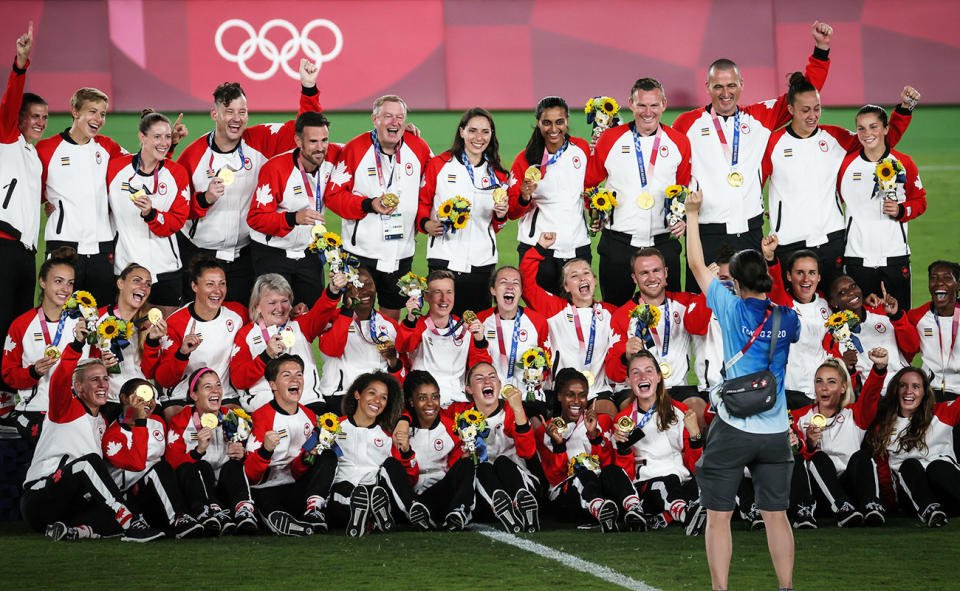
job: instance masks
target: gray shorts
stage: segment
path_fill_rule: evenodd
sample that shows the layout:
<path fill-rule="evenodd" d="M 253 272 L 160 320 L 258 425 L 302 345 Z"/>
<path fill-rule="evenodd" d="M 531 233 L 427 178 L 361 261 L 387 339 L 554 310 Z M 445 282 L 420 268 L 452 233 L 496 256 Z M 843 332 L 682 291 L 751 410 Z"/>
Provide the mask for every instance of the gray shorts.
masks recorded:
<path fill-rule="evenodd" d="M 702 456 L 697 463 L 696 479 L 700 489 L 701 504 L 707 509 L 719 511 L 731 511 L 735 510 L 737 490 L 744 475 L 744 467 L 749 468 L 754 485 L 758 510 L 779 511 L 789 508 L 790 485 L 794 460 L 787 431 L 773 434 L 753 434 L 738 429 L 717 418 L 710 424 Z"/>

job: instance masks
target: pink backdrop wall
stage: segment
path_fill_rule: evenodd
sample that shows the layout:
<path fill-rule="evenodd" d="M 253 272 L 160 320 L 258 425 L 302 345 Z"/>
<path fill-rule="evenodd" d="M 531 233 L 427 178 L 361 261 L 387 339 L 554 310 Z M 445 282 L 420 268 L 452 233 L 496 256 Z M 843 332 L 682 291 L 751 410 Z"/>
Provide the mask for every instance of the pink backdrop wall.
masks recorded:
<path fill-rule="evenodd" d="M 113 111 L 136 111 L 147 105 L 166 110 L 201 110 L 209 108 L 211 91 L 221 81 L 241 81 L 255 110 L 294 111 L 296 82 L 284 70 L 295 71 L 304 46 L 323 55 L 320 83 L 324 108 L 367 110 L 374 97 L 390 92 L 402 94 L 415 109 L 464 109 L 478 104 L 493 109 L 530 109 L 542 95 L 560 94 L 576 105 L 598 93 L 624 98 L 634 78 L 654 75 L 665 84 L 671 106 L 684 107 L 706 103 L 703 86 L 705 66 L 718 57 L 729 57 L 740 64 L 746 83 L 745 100 L 769 98 L 781 93 L 787 73 L 802 67 L 813 46 L 808 29 L 816 17 L 831 23 L 836 30 L 832 68 L 822 99 L 829 105 L 858 105 L 868 102 L 893 103 L 905 82 L 920 88 L 926 103 L 960 103 L 960 9 L 944 0 L 712 0 L 574 2 L 562 0 L 372 0 L 338 1 L 10 0 L 0 2 L 0 44 L 13 58 L 15 38 L 32 18 L 38 32 L 27 88 L 44 96 L 56 111 L 67 110 L 66 100 L 77 86 L 96 86 L 111 94 Z M 249 56 L 242 64 L 258 80 L 249 77 L 237 62 L 224 58 L 242 53 L 245 41 Z M 271 28 L 257 41 L 265 24 L 273 22 Z"/>

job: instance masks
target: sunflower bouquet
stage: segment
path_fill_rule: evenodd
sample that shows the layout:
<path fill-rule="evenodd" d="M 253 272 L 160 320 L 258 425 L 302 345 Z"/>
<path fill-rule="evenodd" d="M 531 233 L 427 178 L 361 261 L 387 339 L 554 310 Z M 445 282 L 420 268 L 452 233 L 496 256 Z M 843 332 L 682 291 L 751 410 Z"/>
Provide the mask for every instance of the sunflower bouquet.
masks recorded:
<path fill-rule="evenodd" d="M 665 191 L 664 211 L 665 223 L 668 228 L 684 220 L 686 215 L 685 202 L 690 193 L 689 188 L 683 185 L 675 184 L 667 187 Z"/>
<path fill-rule="evenodd" d="M 455 415 L 455 430 L 457 435 L 461 440 L 461 445 L 464 452 L 469 454 L 476 465 L 487 460 L 487 450 L 485 440 L 489 435 L 490 431 L 487 425 L 485 416 L 473 407 Z"/>
<path fill-rule="evenodd" d="M 442 202 L 438 208 L 437 216 L 442 225 L 444 237 L 448 232 L 454 233 L 465 228 L 470 218 L 471 202 L 458 195 Z"/>
<path fill-rule="evenodd" d="M 124 361 L 122 349 L 128 346 L 133 337 L 134 325 L 133 321 L 126 320 L 107 314 L 98 322 L 96 333 L 98 345 L 102 351 L 110 351 L 116 356 L 118 363 L 108 368 L 108 372 L 114 374 L 121 374 L 120 362 Z"/>
<path fill-rule="evenodd" d="M 327 412 L 317 417 L 316 422 L 316 426 L 310 436 L 302 446 L 302 450 L 308 454 L 305 459 L 308 464 L 312 463 L 318 455 L 327 450 L 333 449 L 338 457 L 343 454 L 335 440 L 342 434 L 342 427 L 339 419 L 337 415 L 331 412 Z"/>
<path fill-rule="evenodd" d="M 545 373 L 549 371 L 551 366 L 551 358 L 549 350 L 539 347 L 532 347 L 522 354 L 517 366 L 522 369 L 521 378 L 525 393 L 525 399 L 528 401 L 533 401 L 537 399 L 544 380 Z"/>
<path fill-rule="evenodd" d="M 588 202 L 589 210 L 591 221 L 591 235 L 597 234 L 592 228 L 603 228 L 608 221 L 612 216 L 613 209 L 617 207 L 616 193 L 597 187 L 585 191 L 585 196 Z"/>
<path fill-rule="evenodd" d="M 226 439 L 231 442 L 245 442 L 251 433 L 252 425 L 252 419 L 250 415 L 240 408 L 235 408 L 227 411 L 224 415 L 221 423 L 223 427 Z"/>
<path fill-rule="evenodd" d="M 587 101 L 584 111 L 587 116 L 587 123 L 593 125 L 593 132 L 592 136 L 594 141 L 607 129 L 618 124 L 619 120 L 618 116 L 620 108 L 616 100 L 608 96 L 596 96 Z"/>
<path fill-rule="evenodd" d="M 329 265 L 330 272 L 336 273 L 342 271 L 344 266 L 344 254 L 341 237 L 335 232 L 326 231 L 322 233 L 318 233 L 308 247 L 311 252 L 319 253 L 321 257 L 322 262 Z"/>
<path fill-rule="evenodd" d="M 830 315 L 825 325 L 828 332 L 834 339 L 838 343 L 841 353 L 853 349 L 860 353 L 863 353 L 863 347 L 857 335 L 860 331 L 860 321 L 858 316 L 853 312 L 849 310 L 841 310 Z"/>
<path fill-rule="evenodd" d="M 87 341 L 89 345 L 97 343 L 97 322 L 98 318 L 97 303 L 94 297 L 87 291 L 80 290 L 75 292 L 68 298 L 63 307 L 62 313 L 69 318 L 76 319 L 82 318 L 88 331 Z"/>
<path fill-rule="evenodd" d="M 414 297 L 419 298 L 421 308 L 423 304 L 423 292 L 427 290 L 426 280 L 423 276 L 419 276 L 411 271 L 402 276 L 397 283 L 400 293 L 407 298 Z M 418 308 L 412 313 L 416 316 L 422 314 Z"/>
<path fill-rule="evenodd" d="M 879 161 L 875 169 L 874 178 L 876 185 L 875 196 L 882 196 L 887 199 L 896 199 L 896 191 L 897 185 L 905 183 L 906 179 L 905 169 L 899 161 L 888 157 Z"/>
<path fill-rule="evenodd" d="M 599 457 L 594 454 L 589 454 L 582 452 L 570 458 L 568 464 L 568 476 L 575 476 L 577 472 L 586 470 L 593 473 L 599 475 L 601 467 Z"/>
<path fill-rule="evenodd" d="M 661 313 L 658 306 L 643 303 L 636 306 L 631 311 L 629 316 L 632 327 L 629 332 L 643 340 L 644 344 L 647 349 L 652 349 L 654 345 L 652 330 L 659 324 L 661 317 Z"/>

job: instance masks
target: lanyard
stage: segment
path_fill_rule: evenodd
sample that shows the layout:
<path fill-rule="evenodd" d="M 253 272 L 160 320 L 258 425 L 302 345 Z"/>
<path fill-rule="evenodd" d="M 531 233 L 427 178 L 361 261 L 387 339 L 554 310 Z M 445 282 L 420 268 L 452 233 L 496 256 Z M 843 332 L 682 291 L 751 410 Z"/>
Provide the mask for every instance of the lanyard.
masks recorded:
<path fill-rule="evenodd" d="M 128 179 L 127 183 L 128 187 L 131 187 L 131 193 L 135 192 L 130 184 L 130 183 L 138 174 L 141 161 L 141 157 L 138 152 L 132 159 L 133 174 Z M 153 178 L 153 189 L 150 195 L 156 195 L 158 188 L 158 178 L 159 172 L 164 162 L 160 161 L 156 165 L 154 171 L 151 175 Z"/>
<path fill-rule="evenodd" d="M 561 432 L 561 436 L 565 441 L 569 441 L 573 436 L 578 427 L 583 423 L 585 410 L 582 409 L 577 418 L 572 428 L 569 428 L 570 434 L 565 437 Z"/>
<path fill-rule="evenodd" d="M 711 112 L 712 120 L 725 155 L 731 160 L 731 168 L 735 168 L 738 162 L 739 145 L 740 135 L 740 112 L 738 108 L 734 116 L 734 128 L 733 133 L 732 152 L 730 146 L 727 141 L 718 117 L 713 109 Z"/>
<path fill-rule="evenodd" d="M 647 424 L 656 410 L 656 404 L 651 406 L 650 410 L 646 411 L 638 419 L 639 411 L 636 401 L 633 402 L 632 409 L 632 418 L 635 424 L 636 428 L 641 429 Z"/>
<path fill-rule="evenodd" d="M 397 145 L 395 149 L 395 161 L 391 167 L 388 180 L 385 185 L 382 168 L 381 157 L 382 152 L 377 132 L 374 128 L 371 133 L 371 137 L 374 148 L 375 163 L 380 187 L 385 192 L 390 188 L 394 179 L 394 172 L 397 166 L 401 165 L 401 154 L 402 140 Z"/>
<path fill-rule="evenodd" d="M 296 158 L 297 166 L 301 175 L 302 181 L 309 198 L 314 199 L 316 211 L 321 212 L 323 211 L 323 199 L 320 180 L 321 181 L 320 166 L 317 167 L 316 173 L 316 179 L 315 190 L 311 190 L 311 184 L 309 181 L 308 175 L 303 166 L 298 154 Z"/>
<path fill-rule="evenodd" d="M 585 350 L 584 366 L 588 368 L 591 364 L 595 341 L 597 317 L 597 303 L 591 306 L 591 322 L 589 339 L 585 348 L 584 343 L 584 338 L 578 309 L 572 306 L 575 328 L 581 352 Z"/>
<path fill-rule="evenodd" d="M 937 327 L 938 339 L 940 348 L 941 366 L 942 375 L 941 384 L 941 389 L 945 389 L 945 378 L 947 369 L 947 365 L 951 357 L 956 342 L 958 331 L 958 325 L 960 325 L 960 305 L 955 306 L 952 323 L 951 338 L 950 348 L 944 356 L 944 345 L 942 335 L 940 328 L 939 316 L 933 304 L 931 302 L 931 311 L 934 317 Z"/>
<path fill-rule="evenodd" d="M 211 152 L 208 164 L 208 169 L 210 176 L 214 176 L 215 172 L 213 168 L 214 156 L 216 152 L 214 148 L 214 142 L 213 140 L 215 131 L 208 134 L 208 146 Z M 245 169 L 245 163 L 246 161 L 243 150 L 243 139 L 241 138 L 237 145 L 236 149 L 238 152 L 240 160 L 240 165 L 237 171 Z"/>
<path fill-rule="evenodd" d="M 523 309 L 519 306 L 514 320 L 514 324 L 509 357 L 507 357 L 504 343 L 501 321 L 500 317 L 498 313 L 494 314 L 496 329 L 497 339 L 500 351 L 501 358 L 506 357 L 507 359 L 507 378 L 513 378 L 519 339 L 521 320 L 523 313 Z"/>
<path fill-rule="evenodd" d="M 641 183 L 641 187 L 645 189 L 648 183 L 648 179 L 643 156 L 640 136 L 636 129 L 636 124 L 632 122 L 631 126 L 637 162 Z M 658 151 L 662 136 L 662 127 L 658 126 L 651 152 L 649 174 L 652 179 L 655 166 L 658 155 Z"/>
<path fill-rule="evenodd" d="M 61 314 L 57 324 L 57 329 L 54 337 L 51 341 L 45 315 L 43 312 L 42 307 L 37 307 L 37 313 L 38 319 L 46 346 L 58 346 L 62 336 L 67 315 L 62 313 Z M 954 334 L 956 334 L 956 330 L 954 330 Z"/>
<path fill-rule="evenodd" d="M 381 337 L 385 337 L 389 335 L 385 333 L 378 334 L 376 330 L 376 310 L 371 310 L 369 321 L 368 331 L 371 340 L 367 342 L 362 329 L 362 322 L 355 313 L 353 317 L 357 328 L 357 334 L 366 342 L 373 344 L 377 344 L 381 343 Z"/>
<path fill-rule="evenodd" d="M 753 332 L 751 337 L 741 350 L 728 361 L 724 365 L 724 370 L 728 369 L 738 362 L 743 357 L 745 353 L 753 344 L 762 332 L 762 328 L 773 312 L 773 306 L 769 304 L 763 318 L 757 327 Z"/>
<path fill-rule="evenodd" d="M 660 354 L 661 358 L 666 358 L 668 353 L 670 341 L 671 329 L 671 310 L 669 298 L 665 298 L 664 305 L 664 311 L 663 315 L 664 321 L 664 335 L 661 343 L 658 343 L 660 350 Z M 655 340 L 659 337 L 656 326 L 650 328 Z"/>
<path fill-rule="evenodd" d="M 544 176 L 546 174 L 546 170 L 548 166 L 553 164 L 558 161 L 558 160 L 569 146 L 569 140 L 566 140 L 556 153 L 551 156 L 545 147 L 544 150 L 540 166 L 541 172 Z"/>
<path fill-rule="evenodd" d="M 484 187 L 477 187 L 475 179 L 474 168 L 467 157 L 465 152 L 461 154 L 461 160 L 467 171 L 473 186 L 478 189 L 484 189 Z M 486 157 L 484 159 L 487 163 L 488 177 L 489 175 L 491 189 L 500 186 L 500 183 L 497 178 L 495 172 Z"/>
<path fill-rule="evenodd" d="M 270 340 L 270 335 L 266 326 L 262 320 L 258 320 L 258 325 L 260 329 L 263 339 L 265 347 Z M 286 329 L 286 322 L 282 325 L 278 325 L 277 328 L 276 334 L 280 333 Z"/>
<path fill-rule="evenodd" d="M 461 325 L 463 323 L 458 323 L 454 322 L 452 316 L 448 319 L 448 327 L 445 329 L 447 333 L 441 334 L 441 333 L 436 326 L 433 320 L 428 316 L 424 321 L 428 329 L 436 335 L 447 337 L 452 336 Z M 461 339 L 463 335 L 458 336 L 453 336 L 455 340 Z"/>

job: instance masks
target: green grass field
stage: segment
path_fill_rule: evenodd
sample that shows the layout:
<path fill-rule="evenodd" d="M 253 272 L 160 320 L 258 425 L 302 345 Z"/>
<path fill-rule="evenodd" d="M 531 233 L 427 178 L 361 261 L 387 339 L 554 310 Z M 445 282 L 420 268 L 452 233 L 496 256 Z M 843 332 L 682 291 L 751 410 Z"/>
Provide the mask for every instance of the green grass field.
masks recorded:
<path fill-rule="evenodd" d="M 241 589 L 312 587 L 346 589 L 420 588 L 425 589 L 608 589 L 613 585 L 589 573 L 489 539 L 476 532 L 453 534 L 400 532 L 351 540 L 339 533 L 305 539 L 231 538 L 213 540 L 167 541 L 135 547 L 115 541 L 52 544 L 19 524 L 0 525 L 0 553 L 7 556 L 8 581 L 23 589 L 86 587 L 93 581 L 119 588 L 159 589 L 187 584 L 191 587 Z M 953 558 L 960 550 L 960 520 L 941 530 L 931 531 L 906 518 L 895 518 L 883 529 L 840 530 L 825 521 L 819 530 L 796 532 L 795 586 L 802 590 L 873 589 L 957 589 Z M 960 130 L 960 109 L 921 107 L 900 148 L 918 162 L 930 202 L 926 214 L 910 224 L 914 274 L 914 302 L 927 301 L 926 265 L 938 258 L 960 259 L 956 230 L 960 225 L 960 210 L 949 204 L 960 189 L 960 149 L 954 140 Z M 658 532 L 601 536 L 598 532 L 576 532 L 568 525 L 549 524 L 546 532 L 521 537 L 608 568 L 658 589 L 708 589 L 709 579 L 702 538 L 686 538 L 678 528 Z M 748 532 L 735 523 L 731 589 L 776 589 L 764 534 Z M 495 115 L 505 165 L 524 147 L 533 125 L 531 113 L 503 112 Z M 412 119 L 436 153 L 449 148 L 459 113 L 412 113 Z M 354 113 L 331 113 L 333 140 L 342 142 L 369 128 L 369 115 Z M 103 131 L 131 150 L 136 149 L 135 115 L 111 115 Z M 499 235 L 502 264 L 516 264 L 516 226 L 512 221 Z M 205 113 L 186 116 L 192 140 L 210 130 L 210 121 Z M 853 109 L 837 109 L 826 112 L 824 122 L 853 127 Z M 573 113 L 572 133 L 585 137 L 589 132 L 581 114 Z M 51 135 L 70 124 L 64 116 L 51 118 Z M 256 116 L 252 122 L 284 120 L 289 114 Z M 424 249 L 420 247 L 414 269 L 425 272 Z M 330 215 L 329 228 L 339 229 L 339 222 Z M 676 113 L 667 113 L 664 121 L 672 121 Z"/>

